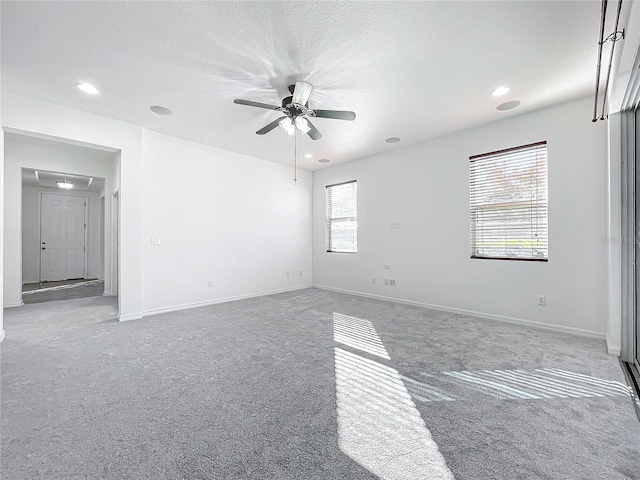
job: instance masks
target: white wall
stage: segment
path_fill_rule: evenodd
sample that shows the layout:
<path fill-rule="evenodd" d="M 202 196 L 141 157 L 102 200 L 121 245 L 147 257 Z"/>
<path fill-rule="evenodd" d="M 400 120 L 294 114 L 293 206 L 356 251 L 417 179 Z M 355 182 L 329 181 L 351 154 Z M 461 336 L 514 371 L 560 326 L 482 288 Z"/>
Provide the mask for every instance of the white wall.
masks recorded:
<path fill-rule="evenodd" d="M 112 162 L 72 153 L 54 150 L 47 148 L 29 144 L 21 144 L 14 141 L 7 141 L 3 150 L 5 175 L 4 180 L 4 199 L 5 203 L 4 216 L 3 295 L 4 307 L 18 306 L 22 304 L 22 297 L 21 290 L 23 282 L 22 253 L 23 244 L 22 225 L 22 168 L 65 172 L 88 176 L 99 177 L 107 179 L 111 176 Z M 95 262 L 100 261 L 93 258 L 93 268 L 95 272 Z M 98 238 L 92 238 L 94 244 Z"/>
<path fill-rule="evenodd" d="M 46 193 L 82 196 L 87 198 L 87 243 L 86 247 L 87 271 L 86 278 L 103 278 L 102 269 L 103 260 L 100 255 L 100 232 L 99 197 L 97 192 L 62 192 L 58 189 L 23 185 L 22 190 L 22 284 L 39 282 L 40 254 L 41 193 Z"/>
<path fill-rule="evenodd" d="M 107 178 L 104 193 L 107 207 L 115 189 L 119 190 L 120 218 L 120 235 L 118 284 L 120 320 L 132 320 L 148 314 L 311 285 L 311 173 L 300 171 L 298 185 L 292 183 L 294 168 L 146 131 L 141 127 L 3 91 L 2 124 L 5 131 L 28 133 L 117 150 L 109 172 L 93 175 Z M 9 290 L 7 279 L 21 278 L 20 264 L 12 260 L 21 249 L 19 229 L 20 212 L 9 208 L 4 214 L 5 227 L 4 306 L 20 303 L 19 289 Z M 11 153 L 3 151 L 7 173 L 4 184 L 6 202 L 20 202 L 19 166 L 11 162 Z M 108 266 L 111 247 L 105 235 L 105 258 Z M 161 238 L 161 247 L 151 247 L 151 236 Z M 105 287 L 111 283 L 108 269 L 105 273 Z M 32 168 L 44 168 L 39 165 L 20 165 Z"/>
<path fill-rule="evenodd" d="M 179 305 L 194 305 L 311 285 L 311 172 L 298 170 L 298 183 L 292 182 L 294 168 L 156 133 L 145 131 L 143 135 L 144 164 L 143 241 L 143 311 L 147 313 L 170 310 Z M 151 237 L 160 239 L 160 246 L 151 246 Z"/>
<path fill-rule="evenodd" d="M 313 281 L 315 285 L 496 316 L 551 325 L 560 328 L 601 336 L 606 333 L 607 297 L 607 131 L 605 122 L 591 123 L 592 98 L 586 98 L 404 148 L 315 172 L 313 178 Z M 469 156 L 535 142 L 548 141 L 549 207 L 549 263 L 470 259 L 469 243 Z M 324 186 L 354 179 L 358 180 L 358 255 L 326 253 L 324 235 Z M 537 306 L 537 295 L 547 296 L 547 307 Z M 397 287 L 384 286 L 384 278 L 396 279 Z M 391 230 L 389 222 L 399 222 L 401 228 Z M 384 270 L 385 263 L 391 265 L 391 270 Z"/>
<path fill-rule="evenodd" d="M 123 320 L 140 318 L 142 314 L 141 300 L 142 296 L 141 269 L 142 167 L 142 128 L 138 126 L 9 92 L 2 91 L 2 126 L 5 132 L 27 132 L 35 135 L 54 138 L 120 153 L 121 166 L 120 187 L 121 221 L 123 234 L 120 249 L 120 273 L 119 318 Z M 7 251 L 17 252 L 19 247 L 5 245 L 5 258 Z M 108 182 L 105 190 L 109 191 L 110 186 Z M 10 228 L 5 223 L 5 232 Z M 10 299 L 5 299 L 6 307 Z M 105 271 L 105 284 L 107 275 Z"/>

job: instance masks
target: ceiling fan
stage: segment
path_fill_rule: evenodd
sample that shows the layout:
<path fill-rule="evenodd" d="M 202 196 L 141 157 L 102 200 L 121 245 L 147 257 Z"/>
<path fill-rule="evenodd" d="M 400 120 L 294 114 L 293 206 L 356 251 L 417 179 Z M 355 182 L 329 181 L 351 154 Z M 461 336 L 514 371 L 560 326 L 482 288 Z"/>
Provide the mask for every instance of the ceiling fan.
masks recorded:
<path fill-rule="evenodd" d="M 288 87 L 291 96 L 285 97 L 282 101 L 282 106 L 277 106 L 241 99 L 235 99 L 233 103 L 278 111 L 285 115 L 270 123 L 256 132 L 259 135 L 263 135 L 269 132 L 278 126 L 289 135 L 294 135 L 296 128 L 304 134 L 308 134 L 314 141 L 322 138 L 322 135 L 317 129 L 309 120 L 309 117 L 339 119 L 353 121 L 356 116 L 354 112 L 350 111 L 326 110 L 313 110 L 308 107 L 308 99 L 313 89 L 312 85 L 298 80 L 296 84 Z"/>

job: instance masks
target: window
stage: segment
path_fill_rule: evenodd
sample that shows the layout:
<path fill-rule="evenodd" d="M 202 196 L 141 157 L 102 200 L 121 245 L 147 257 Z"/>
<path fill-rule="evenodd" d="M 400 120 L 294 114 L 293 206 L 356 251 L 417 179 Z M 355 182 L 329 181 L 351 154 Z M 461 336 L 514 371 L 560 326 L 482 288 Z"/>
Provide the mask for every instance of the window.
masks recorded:
<path fill-rule="evenodd" d="M 531 260 L 548 261 L 547 158 L 546 142 L 538 143 L 470 157 L 470 214 L 471 258 Z"/>
<path fill-rule="evenodd" d="M 326 247 L 328 252 L 357 253 L 357 184 L 355 180 L 341 184 L 326 186 Z"/>

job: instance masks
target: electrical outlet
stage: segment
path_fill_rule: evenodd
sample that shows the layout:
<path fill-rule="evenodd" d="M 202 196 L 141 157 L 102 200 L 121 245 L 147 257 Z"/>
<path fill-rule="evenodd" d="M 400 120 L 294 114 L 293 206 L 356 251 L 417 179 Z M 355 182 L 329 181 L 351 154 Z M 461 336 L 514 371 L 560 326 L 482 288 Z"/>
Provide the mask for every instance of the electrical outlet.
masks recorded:
<path fill-rule="evenodd" d="M 385 279 L 384 282 L 387 287 L 389 284 L 389 279 Z"/>
<path fill-rule="evenodd" d="M 391 269 L 391 266 L 388 264 L 384 264 L 384 269 L 389 270 Z"/>
<path fill-rule="evenodd" d="M 154 246 L 159 246 L 161 245 L 161 241 L 160 238 L 152 237 L 151 240 L 151 245 Z"/>
<path fill-rule="evenodd" d="M 372 277 L 372 283 L 375 284 L 376 284 L 376 277 Z"/>
<path fill-rule="evenodd" d="M 214 281 L 210 280 L 208 282 L 208 287 L 213 287 L 213 282 Z"/>
<path fill-rule="evenodd" d="M 286 272 L 286 277 L 289 278 L 290 276 L 290 272 Z"/>
<path fill-rule="evenodd" d="M 389 281 L 389 285 L 392 286 L 396 286 L 396 281 L 392 279 L 390 280 Z"/>
<path fill-rule="evenodd" d="M 541 306 L 546 306 L 546 297 L 542 295 L 541 295 L 539 296 L 538 297 L 538 305 Z"/>
<path fill-rule="evenodd" d="M 303 272 L 301 269 L 299 272 L 299 276 L 303 276 Z"/>

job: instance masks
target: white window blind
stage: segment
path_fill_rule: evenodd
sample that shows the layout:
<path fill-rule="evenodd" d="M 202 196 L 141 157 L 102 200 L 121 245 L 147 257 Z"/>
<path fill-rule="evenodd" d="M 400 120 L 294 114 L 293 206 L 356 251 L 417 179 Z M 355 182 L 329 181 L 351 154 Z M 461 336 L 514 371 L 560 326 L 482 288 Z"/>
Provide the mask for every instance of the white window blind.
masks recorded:
<path fill-rule="evenodd" d="M 470 156 L 470 214 L 471 258 L 480 258 L 530 260 L 546 261 L 548 257 L 548 212 L 547 189 L 547 151 L 546 142 L 533 144 L 481 155 Z"/>
<path fill-rule="evenodd" d="M 328 252 L 357 253 L 357 181 L 351 181 L 341 184 L 326 186 L 326 247 Z"/>

